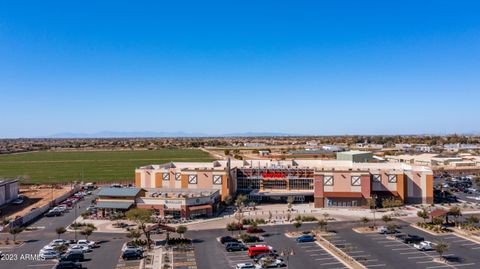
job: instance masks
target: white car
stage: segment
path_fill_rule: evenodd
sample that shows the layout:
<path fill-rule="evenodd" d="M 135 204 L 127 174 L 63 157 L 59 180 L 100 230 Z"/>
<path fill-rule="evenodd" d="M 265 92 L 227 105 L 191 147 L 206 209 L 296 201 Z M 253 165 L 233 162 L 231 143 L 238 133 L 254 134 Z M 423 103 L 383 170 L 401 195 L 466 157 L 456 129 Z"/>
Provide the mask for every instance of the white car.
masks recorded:
<path fill-rule="evenodd" d="M 68 245 L 69 243 L 69 241 L 62 239 L 54 239 L 56 240 L 52 240 L 49 245 L 50 246 L 54 247 L 59 246 Z"/>
<path fill-rule="evenodd" d="M 421 251 L 425 251 L 432 250 L 433 248 L 433 243 L 429 241 L 423 241 L 421 242 L 413 245 L 414 247 L 415 248 Z"/>
<path fill-rule="evenodd" d="M 286 265 L 283 260 L 279 259 L 276 259 L 270 262 L 271 263 L 266 264 L 266 268 L 282 267 L 285 267 Z M 265 265 L 262 266 L 263 261 L 261 259 L 260 264 L 257 264 L 255 268 L 258 269 L 260 269 L 265 268 Z"/>
<path fill-rule="evenodd" d="M 77 245 L 88 246 L 86 247 L 92 248 L 96 246 L 96 243 L 94 241 L 84 240 L 78 240 Z"/>
<path fill-rule="evenodd" d="M 240 263 L 236 265 L 235 269 L 254 269 L 256 268 L 254 264 L 252 263 Z"/>
<path fill-rule="evenodd" d="M 55 246 L 47 245 L 48 246 L 44 246 L 40 251 L 40 253 L 45 252 L 52 252 L 56 251 Z"/>
<path fill-rule="evenodd" d="M 128 250 L 128 251 L 132 251 L 143 252 L 143 249 L 142 248 L 130 245 L 127 245 L 127 244 L 122 247 L 122 252 L 124 252 Z"/>
<path fill-rule="evenodd" d="M 67 252 L 77 252 L 86 253 L 91 251 L 91 250 L 88 246 L 76 245 L 72 245 L 68 248 Z"/>
<path fill-rule="evenodd" d="M 58 252 L 54 251 L 40 251 L 39 253 L 39 257 L 43 259 L 55 259 L 60 257 L 60 254 Z"/>

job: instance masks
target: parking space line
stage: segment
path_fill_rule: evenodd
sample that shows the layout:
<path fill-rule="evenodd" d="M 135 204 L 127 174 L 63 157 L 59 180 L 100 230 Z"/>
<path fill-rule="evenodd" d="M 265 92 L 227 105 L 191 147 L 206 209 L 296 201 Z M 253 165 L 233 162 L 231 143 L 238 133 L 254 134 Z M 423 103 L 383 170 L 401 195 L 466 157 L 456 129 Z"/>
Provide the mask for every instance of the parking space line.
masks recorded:
<path fill-rule="evenodd" d="M 466 263 L 468 264 L 463 264 L 453 265 L 456 267 L 460 267 L 473 265 L 476 263 Z"/>
<path fill-rule="evenodd" d="M 365 251 L 351 251 L 347 253 L 351 254 L 354 253 L 360 253 Z"/>
<path fill-rule="evenodd" d="M 470 248 L 473 249 L 480 249 L 480 247 L 473 247 L 475 248 Z"/>
<path fill-rule="evenodd" d="M 327 260 L 336 259 L 333 257 L 329 257 L 331 258 L 319 258 L 314 260 Z"/>
<path fill-rule="evenodd" d="M 368 265 L 367 268 L 376 267 L 382 267 L 387 265 L 385 264 L 377 264 L 375 265 Z"/>
<path fill-rule="evenodd" d="M 407 257 L 407 259 L 419 259 L 426 258 L 430 258 L 432 257 L 425 255 L 421 255 L 423 256 L 411 257 Z"/>
<path fill-rule="evenodd" d="M 354 256 L 349 256 L 353 258 L 362 257 L 367 257 L 372 255 L 356 255 Z"/>
<path fill-rule="evenodd" d="M 479 245 L 476 243 L 470 243 L 466 244 L 461 244 L 461 246 L 470 246 Z"/>
<path fill-rule="evenodd" d="M 408 252 L 398 253 L 401 255 L 416 254 L 420 253 L 417 251 L 411 251 L 413 252 Z"/>
<path fill-rule="evenodd" d="M 401 248 L 395 248 L 391 249 L 394 251 L 407 250 L 412 250 L 412 248 L 408 247 L 405 247 Z"/>
<path fill-rule="evenodd" d="M 423 261 L 415 262 L 420 264 L 427 263 L 437 263 L 435 261 L 431 260 L 429 261 Z"/>
<path fill-rule="evenodd" d="M 339 264 L 342 262 L 334 262 L 330 263 L 322 263 L 322 265 L 328 265 Z"/>

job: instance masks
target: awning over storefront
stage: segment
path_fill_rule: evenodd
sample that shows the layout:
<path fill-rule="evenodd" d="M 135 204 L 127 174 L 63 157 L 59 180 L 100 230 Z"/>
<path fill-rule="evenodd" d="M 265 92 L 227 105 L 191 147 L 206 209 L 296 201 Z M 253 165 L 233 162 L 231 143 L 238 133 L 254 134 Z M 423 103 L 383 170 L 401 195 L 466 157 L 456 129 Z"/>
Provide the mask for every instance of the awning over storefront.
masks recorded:
<path fill-rule="evenodd" d="M 107 202 L 97 202 L 96 206 L 97 208 L 114 209 L 129 209 L 133 204 L 133 202 L 129 201 L 118 201 L 112 202 L 114 201 L 111 201 Z"/>
<path fill-rule="evenodd" d="M 363 197 L 362 193 L 358 192 L 324 192 L 324 197 L 331 198 L 361 198 Z"/>
<path fill-rule="evenodd" d="M 189 209 L 189 210 L 193 211 L 196 210 L 211 209 L 212 209 L 212 205 L 208 204 L 204 205 L 194 206 L 190 206 Z"/>

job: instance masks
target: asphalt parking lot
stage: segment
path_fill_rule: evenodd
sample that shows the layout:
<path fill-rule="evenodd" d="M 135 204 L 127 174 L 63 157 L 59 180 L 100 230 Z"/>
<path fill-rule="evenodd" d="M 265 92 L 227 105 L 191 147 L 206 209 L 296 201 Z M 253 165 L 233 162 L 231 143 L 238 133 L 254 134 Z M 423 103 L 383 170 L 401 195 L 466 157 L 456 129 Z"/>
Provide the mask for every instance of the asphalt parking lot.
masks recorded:
<path fill-rule="evenodd" d="M 323 268 L 327 269 L 342 268 L 346 268 L 343 264 L 320 247 L 314 243 L 296 243 L 295 239 L 286 237 L 284 233 L 292 229 L 290 224 L 279 226 L 263 227 L 269 235 L 265 239 L 264 244 L 273 246 L 279 253 L 285 250 L 293 249 L 294 255 L 289 257 L 288 262 L 290 268 Z M 200 233 L 196 233 L 195 253 L 198 269 L 219 268 L 233 268 L 239 263 L 252 262 L 252 259 L 249 258 L 246 251 L 230 252 L 225 251 L 224 247 L 215 239 L 221 236 L 228 235 L 224 229 L 222 230 L 207 230 Z M 282 258 L 287 262 L 286 256 Z"/>
<path fill-rule="evenodd" d="M 38 226 L 40 230 L 32 231 L 26 231 L 17 236 L 18 239 L 26 242 L 22 245 L 12 249 L 0 249 L 7 254 L 14 254 L 16 258 L 11 260 L 6 260 L 0 261 L 0 268 L 19 269 L 31 268 L 46 269 L 50 269 L 56 264 L 55 260 L 24 259 L 20 258 L 27 255 L 34 257 L 38 254 L 40 249 L 58 237 L 55 231 L 55 227 L 65 227 L 73 222 L 75 218 L 74 210 L 71 210 L 62 216 L 49 218 L 45 217 L 39 219 L 34 223 L 29 226 Z M 129 239 L 123 234 L 94 233 L 88 238 L 99 243 L 99 247 L 93 249 L 93 251 L 85 255 L 86 261 L 82 262 L 83 268 L 94 269 L 115 268 L 119 260 L 122 245 Z M 78 203 L 79 210 L 77 212 L 78 216 L 90 203 L 94 196 L 90 196 Z M 74 233 L 68 232 L 61 237 L 64 239 L 74 239 Z M 78 235 L 78 239 L 83 239 L 83 236 Z"/>
<path fill-rule="evenodd" d="M 480 244 L 467 240 L 452 234 L 439 236 L 429 234 L 402 223 L 399 225 L 402 233 L 419 235 L 429 241 L 436 242 L 442 240 L 446 241 L 450 249 L 443 254 L 450 260 L 449 264 L 440 264 L 432 260 L 439 255 L 434 251 L 427 251 L 423 252 L 414 248 L 412 244 L 406 244 L 400 241 L 387 238 L 387 236 L 378 233 L 362 234 L 357 233 L 349 228 L 345 228 L 337 230 L 337 234 L 329 240 L 338 247 L 344 249 L 350 255 L 368 268 L 397 268 L 401 269 L 410 268 L 426 268 L 430 269 L 437 268 L 479 268 L 480 264 Z"/>

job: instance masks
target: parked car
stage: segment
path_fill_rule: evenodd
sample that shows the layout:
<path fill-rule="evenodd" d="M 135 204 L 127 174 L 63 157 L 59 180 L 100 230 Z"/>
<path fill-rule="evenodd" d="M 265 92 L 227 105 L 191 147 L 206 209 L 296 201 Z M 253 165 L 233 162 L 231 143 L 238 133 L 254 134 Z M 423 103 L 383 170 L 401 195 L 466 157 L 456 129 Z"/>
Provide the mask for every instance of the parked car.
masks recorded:
<path fill-rule="evenodd" d="M 60 261 L 55 267 L 55 269 L 82 269 L 82 264 L 77 262 L 67 261 Z"/>
<path fill-rule="evenodd" d="M 414 244 L 419 243 L 425 240 L 424 239 L 424 238 L 420 236 L 414 235 L 410 235 L 410 234 L 403 238 L 402 242 L 406 243 L 407 244 Z"/>
<path fill-rule="evenodd" d="M 70 243 L 70 241 L 69 240 L 61 239 L 55 239 L 51 241 L 49 245 L 50 246 L 54 247 L 57 246 L 69 245 Z"/>
<path fill-rule="evenodd" d="M 122 253 L 122 259 L 127 260 L 138 259 L 143 258 L 143 254 L 136 251 L 128 250 L 127 250 Z"/>
<path fill-rule="evenodd" d="M 86 246 L 90 248 L 92 248 L 96 247 L 96 242 L 82 239 L 83 240 L 78 240 L 77 245 Z"/>
<path fill-rule="evenodd" d="M 86 253 L 91 251 L 91 248 L 87 246 L 83 245 L 70 245 L 68 249 L 69 252 L 77 252 Z"/>
<path fill-rule="evenodd" d="M 267 262 L 266 267 L 267 268 L 284 267 L 286 266 L 285 262 L 283 260 L 279 259 L 276 259 L 270 262 Z M 256 269 L 260 269 L 265 268 L 265 265 L 262 266 L 262 261 L 260 261 L 259 264 L 256 265 Z"/>
<path fill-rule="evenodd" d="M 315 240 L 314 236 L 310 235 L 303 235 L 301 236 L 296 238 L 296 242 L 299 243 L 307 242 L 311 242 L 315 241 Z"/>
<path fill-rule="evenodd" d="M 224 236 L 220 238 L 220 242 L 223 244 L 227 243 L 232 242 L 238 243 L 239 241 L 236 239 L 230 236 Z"/>
<path fill-rule="evenodd" d="M 414 247 L 415 248 L 421 251 L 425 251 L 432 250 L 433 248 L 433 243 L 429 241 L 424 241 L 413 245 Z"/>
<path fill-rule="evenodd" d="M 238 269 L 255 269 L 255 265 L 251 263 L 240 263 L 238 264 L 237 264 L 235 268 Z"/>
<path fill-rule="evenodd" d="M 43 259 L 56 259 L 60 257 L 60 253 L 56 251 L 40 251 L 39 253 L 39 257 Z"/>
<path fill-rule="evenodd" d="M 256 227 L 257 228 L 253 227 L 249 227 L 246 229 L 247 233 L 261 233 L 266 232 L 263 229 Z"/>
<path fill-rule="evenodd" d="M 84 261 L 85 258 L 83 253 L 73 252 L 67 252 L 65 255 L 61 256 L 60 261 L 64 261 L 79 262 Z"/>
<path fill-rule="evenodd" d="M 51 210 L 47 212 L 47 214 L 46 212 L 44 216 L 47 217 L 54 217 L 61 216 L 62 214 L 62 212 L 58 211 Z"/>
<path fill-rule="evenodd" d="M 18 205 L 23 204 L 24 200 L 24 198 L 20 196 L 21 197 L 19 197 L 13 201 L 11 203 L 15 205 Z"/>
<path fill-rule="evenodd" d="M 279 255 L 273 252 L 269 252 L 271 253 L 265 253 L 259 254 L 251 258 L 255 261 L 253 262 L 258 262 L 259 260 L 264 258 L 266 257 L 277 258 L 278 256 Z"/>
<path fill-rule="evenodd" d="M 378 233 L 383 234 L 394 234 L 400 232 L 396 229 L 388 229 L 388 227 L 384 226 L 382 226 L 377 229 Z"/>
<path fill-rule="evenodd" d="M 143 249 L 140 247 L 135 246 L 126 244 L 122 248 L 122 252 L 124 252 L 128 250 L 129 251 L 134 251 L 138 252 L 143 253 Z"/>
<path fill-rule="evenodd" d="M 235 251 L 242 251 L 247 249 L 245 245 L 240 243 L 231 242 L 226 244 L 225 243 L 225 248 L 228 252 Z"/>

